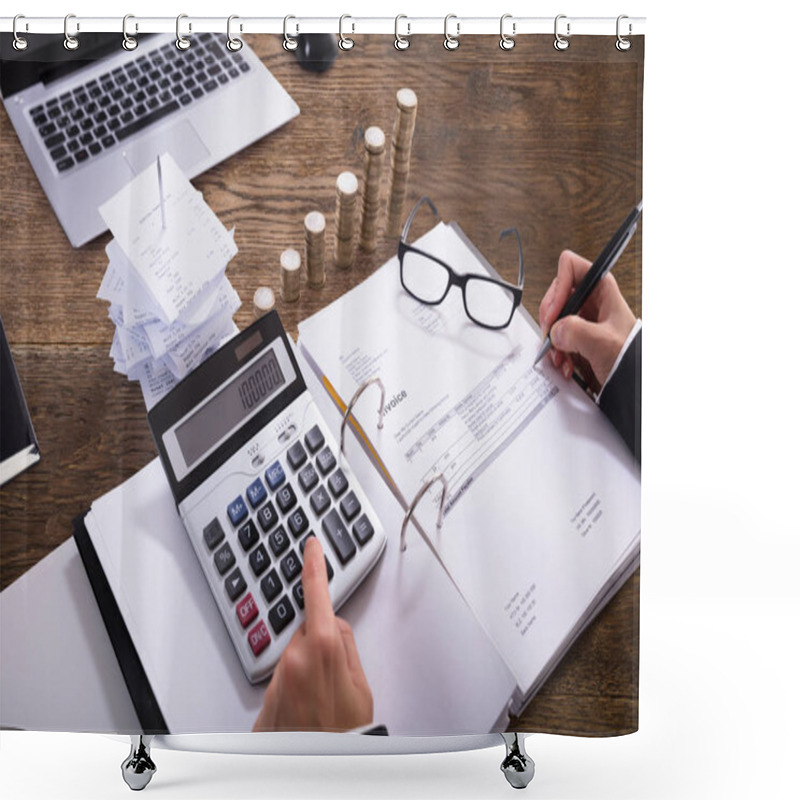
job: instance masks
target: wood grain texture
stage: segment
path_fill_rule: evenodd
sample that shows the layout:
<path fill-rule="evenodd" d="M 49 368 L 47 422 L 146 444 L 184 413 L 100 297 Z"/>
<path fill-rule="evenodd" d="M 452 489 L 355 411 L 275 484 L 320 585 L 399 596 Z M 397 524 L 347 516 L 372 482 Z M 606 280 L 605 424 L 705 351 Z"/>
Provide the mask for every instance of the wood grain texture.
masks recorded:
<path fill-rule="evenodd" d="M 235 319 L 241 329 L 252 321 L 252 296 L 258 285 L 270 285 L 279 297 L 279 254 L 289 246 L 303 251 L 303 219 L 308 210 L 321 210 L 327 218 L 327 284 L 321 291 L 303 287 L 299 304 L 276 304 L 287 331 L 296 337 L 297 323 L 355 285 L 394 254 L 397 242 L 380 236 L 373 254 L 358 251 L 353 269 L 339 272 L 332 265 L 336 175 L 347 168 L 361 175 L 364 130 L 377 124 L 391 137 L 397 88 L 412 87 L 419 97 L 407 206 L 423 193 L 432 197 L 444 219 L 455 220 L 504 276 L 516 279 L 516 255 L 508 242 L 498 243 L 499 230 L 516 225 L 522 237 L 526 264 L 525 305 L 536 317 L 539 300 L 554 276 L 559 252 L 567 246 L 592 260 L 642 193 L 642 98 L 644 43 L 638 36 L 627 54 L 613 48 L 614 37 L 573 37 L 568 51 L 555 52 L 551 37 L 525 37 L 512 52 L 500 52 L 495 37 L 464 37 L 457 52 L 445 52 L 438 37 L 414 37 L 409 51 L 397 53 L 392 37 L 364 36 L 324 74 L 305 73 L 281 47 L 279 37 L 258 36 L 248 41 L 301 107 L 299 118 L 193 181 L 225 225 L 235 227 L 239 252 L 227 271 L 244 304 Z M 79 250 L 72 250 L 40 188 L 4 111 L 0 113 L 0 309 L 42 450 L 42 461 L 0 490 L 0 584 L 4 588 L 71 535 L 71 520 L 95 498 L 125 480 L 156 455 L 138 386 L 113 372 L 109 351 L 113 333 L 105 304 L 94 297 L 106 268 L 107 233 Z M 595 735 L 630 732 L 638 726 L 638 624 L 639 580 L 637 572 L 584 633 L 522 715 L 513 722 L 512 729 Z M 641 226 L 614 273 L 632 309 L 641 316 Z M 234 124 L 240 109 L 231 107 L 220 124 Z M 388 188 L 388 160 L 383 189 L 384 205 Z"/>

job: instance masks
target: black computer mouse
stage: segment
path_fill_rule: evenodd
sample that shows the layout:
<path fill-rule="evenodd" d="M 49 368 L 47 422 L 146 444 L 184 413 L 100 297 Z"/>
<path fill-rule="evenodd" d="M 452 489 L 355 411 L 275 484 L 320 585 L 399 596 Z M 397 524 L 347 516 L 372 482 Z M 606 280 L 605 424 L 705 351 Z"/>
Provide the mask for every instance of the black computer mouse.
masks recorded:
<path fill-rule="evenodd" d="M 328 70 L 332 65 L 338 54 L 337 37 L 332 34 L 312 34 L 299 34 L 296 38 L 298 45 L 294 52 L 299 63 L 304 69 L 315 72 L 323 72 Z"/>

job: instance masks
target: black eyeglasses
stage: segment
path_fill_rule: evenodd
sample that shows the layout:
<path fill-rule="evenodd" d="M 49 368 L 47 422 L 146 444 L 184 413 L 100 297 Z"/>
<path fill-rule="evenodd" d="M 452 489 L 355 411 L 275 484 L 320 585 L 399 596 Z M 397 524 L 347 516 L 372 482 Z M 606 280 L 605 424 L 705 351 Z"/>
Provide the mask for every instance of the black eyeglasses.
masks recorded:
<path fill-rule="evenodd" d="M 507 327 L 522 297 L 524 277 L 524 269 L 521 240 L 517 228 L 510 228 L 501 232 L 500 240 L 513 233 L 517 237 L 519 274 L 517 287 L 505 281 L 474 273 L 459 274 L 440 259 L 410 244 L 406 241 L 411 224 L 422 203 L 428 205 L 438 218 L 438 212 L 429 197 L 422 197 L 415 206 L 405 224 L 398 246 L 401 282 L 404 289 L 418 301 L 428 305 L 436 305 L 442 302 L 454 284 L 461 289 L 465 313 L 476 324 L 491 329 L 501 329 Z"/>

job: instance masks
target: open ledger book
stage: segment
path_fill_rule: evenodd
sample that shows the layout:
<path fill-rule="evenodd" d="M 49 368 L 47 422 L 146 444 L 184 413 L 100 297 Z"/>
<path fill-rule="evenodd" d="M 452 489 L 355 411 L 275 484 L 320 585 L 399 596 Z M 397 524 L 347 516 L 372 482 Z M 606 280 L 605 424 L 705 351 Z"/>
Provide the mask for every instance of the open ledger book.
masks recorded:
<path fill-rule="evenodd" d="M 468 321 L 455 291 L 439 308 L 420 307 L 401 288 L 397 260 L 392 259 L 356 288 L 301 325 L 298 362 L 307 385 L 332 432 L 339 432 L 343 406 L 330 398 L 350 398 L 363 379 L 379 374 L 388 390 L 384 429 L 377 430 L 378 388 L 370 387 L 353 411 L 365 440 L 348 431 L 347 459 L 387 531 L 388 543 L 381 560 L 339 612 L 352 626 L 363 668 L 374 696 L 374 723 L 385 723 L 391 735 L 454 735 L 503 730 L 581 631 L 638 564 L 639 537 L 639 469 L 617 433 L 581 390 L 547 367 L 531 369 L 540 336 L 521 308 L 503 332 L 481 330 Z M 75 535 L 143 728 L 177 733 L 249 731 L 261 707 L 265 685 L 251 686 L 245 677 L 179 517 L 161 463 L 157 460 L 94 503 Z M 438 471 L 448 474 L 450 492 L 442 530 L 436 533 L 434 497 L 418 505 L 416 519 L 434 546 L 435 556 L 410 524 L 404 554 L 398 546 L 406 505 L 426 476 Z M 492 271 L 455 225 L 440 225 L 418 242 L 462 272 Z"/>
<path fill-rule="evenodd" d="M 566 381 L 546 360 L 532 367 L 542 339 L 529 315 L 520 307 L 508 328 L 498 331 L 478 327 L 466 317 L 459 290 L 453 289 L 439 306 L 424 306 L 404 291 L 396 257 L 338 300 L 299 325 L 299 349 L 342 411 L 363 381 L 378 375 L 387 391 L 382 428 L 378 427 L 379 388 L 370 386 L 351 413 L 360 440 L 404 509 L 428 480 L 441 473 L 448 484 L 442 529 L 436 527 L 442 489 L 436 482 L 415 509 L 414 522 L 513 675 L 517 684 L 511 707 L 515 714 L 534 694 L 582 630 L 637 567 L 640 541 L 640 468 L 619 435 L 574 381 Z M 462 273 L 497 275 L 456 225 L 441 223 L 414 244 Z M 412 548 L 427 548 L 424 540 L 410 525 L 401 564 Z M 398 548 L 399 531 L 387 529 L 390 547 Z"/>

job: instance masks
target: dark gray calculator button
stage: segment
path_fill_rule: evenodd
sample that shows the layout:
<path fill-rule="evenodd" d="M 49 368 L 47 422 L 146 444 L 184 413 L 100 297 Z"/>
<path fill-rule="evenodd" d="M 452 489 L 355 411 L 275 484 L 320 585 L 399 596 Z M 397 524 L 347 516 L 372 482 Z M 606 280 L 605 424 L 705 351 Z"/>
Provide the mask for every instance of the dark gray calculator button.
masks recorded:
<path fill-rule="evenodd" d="M 278 516 L 273 504 L 270 500 L 258 513 L 258 520 L 264 532 L 268 532 L 278 521 Z"/>
<path fill-rule="evenodd" d="M 238 532 L 238 537 L 242 548 L 246 551 L 250 550 L 259 540 L 259 533 L 254 521 L 251 518 Z"/>
<path fill-rule="evenodd" d="M 315 453 L 324 443 L 324 438 L 322 433 L 317 425 L 315 425 L 304 435 L 305 443 L 311 453 Z"/>
<path fill-rule="evenodd" d="M 295 492 L 290 484 L 286 484 L 277 491 L 276 496 L 276 501 L 280 510 L 283 514 L 287 513 L 297 502 L 297 498 Z"/>
<path fill-rule="evenodd" d="M 231 601 L 236 600 L 245 590 L 247 585 L 238 567 L 225 579 L 225 587 L 228 595 Z"/>
<path fill-rule="evenodd" d="M 214 559 L 216 567 L 220 575 L 224 575 L 235 563 L 235 557 L 229 543 L 226 542 L 214 555 Z"/>
<path fill-rule="evenodd" d="M 322 527 L 339 560 L 342 565 L 346 564 L 356 553 L 356 547 L 337 511 L 334 508 L 323 520 Z"/>
<path fill-rule="evenodd" d="M 349 522 L 351 521 L 360 513 L 361 509 L 360 503 L 354 492 L 350 491 L 343 499 L 340 506 L 345 519 Z"/>
<path fill-rule="evenodd" d="M 277 636 L 286 626 L 290 624 L 295 617 L 295 611 L 287 595 L 284 595 L 269 612 L 268 616 L 271 626 Z"/>
<path fill-rule="evenodd" d="M 250 554 L 249 559 L 251 568 L 256 576 L 261 575 L 270 563 L 270 559 L 263 544 L 259 544 L 259 546 Z"/>
<path fill-rule="evenodd" d="M 336 461 L 329 447 L 326 446 L 317 456 L 316 463 L 319 470 L 323 476 L 328 474 L 336 465 Z"/>
<path fill-rule="evenodd" d="M 216 517 L 204 528 L 203 533 L 204 539 L 209 549 L 212 550 L 223 540 L 225 535 L 219 520 Z"/>
<path fill-rule="evenodd" d="M 290 540 L 283 526 L 281 524 L 268 538 L 270 548 L 276 556 L 280 556 L 290 546 Z"/>
<path fill-rule="evenodd" d="M 302 569 L 302 564 L 296 552 L 290 552 L 281 562 L 281 570 L 287 583 L 291 583 L 300 573 Z"/>
<path fill-rule="evenodd" d="M 301 442 L 298 441 L 287 450 L 287 460 L 291 468 L 295 471 L 307 460 L 307 454 L 303 447 Z"/>
<path fill-rule="evenodd" d="M 301 541 L 299 547 L 301 555 L 304 555 L 305 546 L 309 539 L 313 537 L 315 533 L 311 532 Z M 327 555 L 325 557 L 327 576 L 329 583 L 332 578 L 334 573 Z"/>
<path fill-rule="evenodd" d="M 289 528 L 293 536 L 297 538 L 308 528 L 309 522 L 307 516 L 302 508 L 297 508 L 288 518 L 288 522 Z"/>
<path fill-rule="evenodd" d="M 282 584 L 276 570 L 272 569 L 265 578 L 263 578 L 260 585 L 263 594 L 268 603 L 270 603 L 278 596 L 282 589 Z"/>
<path fill-rule="evenodd" d="M 339 498 L 348 488 L 349 484 L 344 474 L 341 469 L 337 469 L 331 476 L 328 481 L 328 486 L 334 498 Z"/>
<path fill-rule="evenodd" d="M 324 486 L 320 485 L 310 496 L 310 501 L 312 508 L 317 516 L 319 516 L 329 508 L 331 504 L 331 498 Z"/>
<path fill-rule="evenodd" d="M 353 533 L 359 544 L 363 546 L 365 544 L 370 540 L 374 533 L 373 527 L 368 518 L 364 513 L 355 523 L 353 527 Z"/>
<path fill-rule="evenodd" d="M 292 591 L 296 604 L 300 610 L 304 610 L 304 595 L 302 582 L 298 581 L 293 588 Z"/>
<path fill-rule="evenodd" d="M 311 532 L 306 536 L 302 539 L 299 545 L 299 548 L 301 555 L 304 555 L 305 546 L 309 539 L 313 537 L 315 533 Z"/>
<path fill-rule="evenodd" d="M 298 480 L 302 490 L 307 493 L 318 483 L 319 478 L 313 464 L 309 463 L 298 473 Z"/>

